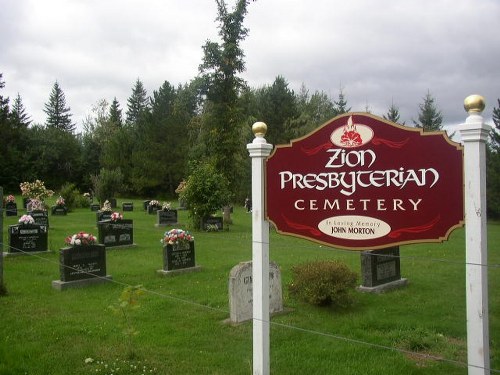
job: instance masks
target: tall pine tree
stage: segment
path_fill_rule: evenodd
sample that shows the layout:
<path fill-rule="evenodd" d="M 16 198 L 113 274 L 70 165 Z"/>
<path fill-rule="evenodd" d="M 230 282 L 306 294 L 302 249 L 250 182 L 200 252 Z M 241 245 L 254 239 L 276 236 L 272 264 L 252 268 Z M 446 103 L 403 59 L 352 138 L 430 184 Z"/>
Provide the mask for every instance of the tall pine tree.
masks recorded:
<path fill-rule="evenodd" d="M 221 172 L 230 183 L 230 191 L 235 195 L 241 170 L 242 146 L 240 136 L 244 120 L 238 98 L 246 82 L 237 75 L 245 71 L 244 55 L 241 44 L 249 32 L 243 25 L 249 1 L 245 0 L 237 0 L 232 12 L 228 11 L 227 6 L 224 0 L 216 0 L 218 9 L 219 35 L 222 43 L 207 41 L 203 47 L 204 57 L 199 69 L 205 81 L 207 102 L 202 122 L 204 141 L 217 170 Z"/>
<path fill-rule="evenodd" d="M 23 103 L 19 92 L 13 103 L 10 116 L 11 118 L 12 125 L 17 128 L 25 127 L 26 129 L 31 123 L 30 116 L 26 112 L 26 110 Z"/>
<path fill-rule="evenodd" d="M 399 125 L 400 117 L 399 108 L 393 103 L 395 102 L 391 102 L 391 106 L 390 106 L 386 115 L 383 115 L 383 118 L 394 123 L 398 123 Z M 400 124 L 405 125 L 404 121 Z"/>
<path fill-rule="evenodd" d="M 349 112 L 351 109 L 351 107 L 347 108 L 347 101 L 343 92 L 343 89 L 341 88 L 338 96 L 338 100 L 335 100 L 333 103 L 334 107 L 333 111 L 333 115 L 336 116 Z"/>
<path fill-rule="evenodd" d="M 138 78 L 135 83 L 134 87 L 133 87 L 131 96 L 127 99 L 127 106 L 126 121 L 128 125 L 134 126 L 138 124 L 144 116 L 149 110 L 149 104 L 148 99 L 147 92 L 141 80 Z"/>
<path fill-rule="evenodd" d="M 49 97 L 49 101 L 45 105 L 44 111 L 47 115 L 46 125 L 48 128 L 52 128 L 61 130 L 72 133 L 76 127 L 72 122 L 71 118 L 70 107 L 66 107 L 66 102 L 65 95 L 63 91 L 60 87 L 57 81 L 56 81 L 53 86 L 51 93 Z"/>
<path fill-rule="evenodd" d="M 109 112 L 109 120 L 115 124 L 120 128 L 123 124 L 122 114 L 122 110 L 118 101 L 115 96 L 110 107 Z"/>
<path fill-rule="evenodd" d="M 418 115 L 418 121 L 413 121 L 417 128 L 421 128 L 425 131 L 437 131 L 442 130 L 442 124 L 443 118 L 441 112 L 436 108 L 435 100 L 432 96 L 429 91 L 428 91 L 419 107 L 420 111 Z"/>
<path fill-rule="evenodd" d="M 498 107 L 494 107 L 493 110 L 493 117 L 494 127 L 490 133 L 490 142 L 491 146 L 495 151 L 499 152 L 500 150 L 500 99 L 497 99 L 497 101 Z"/>

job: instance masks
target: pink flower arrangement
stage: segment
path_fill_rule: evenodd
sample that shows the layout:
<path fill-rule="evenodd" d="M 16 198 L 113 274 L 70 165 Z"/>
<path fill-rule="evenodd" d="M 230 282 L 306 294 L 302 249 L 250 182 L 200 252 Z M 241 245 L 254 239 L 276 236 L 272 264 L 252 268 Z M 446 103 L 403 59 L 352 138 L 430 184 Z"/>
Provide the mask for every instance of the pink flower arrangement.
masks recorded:
<path fill-rule="evenodd" d="M 92 234 L 83 232 L 79 232 L 79 233 L 66 237 L 65 242 L 67 244 L 73 246 L 83 246 L 92 245 L 96 243 L 96 238 Z"/>
<path fill-rule="evenodd" d="M 33 224 L 35 223 L 34 218 L 30 215 L 22 215 L 18 222 L 21 224 Z"/>
<path fill-rule="evenodd" d="M 194 241 L 194 237 L 187 231 L 185 231 L 181 229 L 172 229 L 166 232 L 165 231 L 164 237 L 161 241 L 162 244 L 167 245 L 167 244 L 172 245 L 181 243 L 186 242 L 190 242 Z"/>
<path fill-rule="evenodd" d="M 123 215 L 121 213 L 117 212 L 113 212 L 111 215 L 110 219 L 111 221 L 115 221 L 122 220 L 123 219 Z"/>
<path fill-rule="evenodd" d="M 8 195 L 6 199 L 6 202 L 9 203 L 14 203 L 15 201 L 15 197 L 12 195 Z"/>
<path fill-rule="evenodd" d="M 65 205 L 65 201 L 63 197 L 59 196 L 56 201 L 56 205 L 59 206 L 63 206 Z"/>

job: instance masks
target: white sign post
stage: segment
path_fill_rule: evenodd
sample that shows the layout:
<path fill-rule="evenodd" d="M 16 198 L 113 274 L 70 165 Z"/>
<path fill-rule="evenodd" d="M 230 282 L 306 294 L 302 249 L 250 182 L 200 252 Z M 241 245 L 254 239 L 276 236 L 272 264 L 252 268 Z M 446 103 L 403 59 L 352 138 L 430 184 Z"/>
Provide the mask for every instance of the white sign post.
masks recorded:
<path fill-rule="evenodd" d="M 483 98 L 477 95 L 472 95 L 465 99 L 464 106 L 469 115 L 466 120 L 459 128 L 461 138 L 464 144 L 465 210 L 466 244 L 466 288 L 468 375 L 485 375 L 490 373 L 489 326 L 487 266 L 487 227 L 486 192 L 486 143 L 491 127 L 483 122 L 481 114 L 485 106 Z"/>
<path fill-rule="evenodd" d="M 270 154 L 272 150 L 272 145 L 267 143 L 264 137 L 268 127 L 262 122 L 257 122 L 251 127 L 255 137 L 252 143 L 247 145 L 247 149 L 252 160 L 252 252 L 253 310 L 253 375 L 270 375 L 270 328 L 269 299 L 269 224 L 265 219 L 265 193 L 264 161 Z"/>

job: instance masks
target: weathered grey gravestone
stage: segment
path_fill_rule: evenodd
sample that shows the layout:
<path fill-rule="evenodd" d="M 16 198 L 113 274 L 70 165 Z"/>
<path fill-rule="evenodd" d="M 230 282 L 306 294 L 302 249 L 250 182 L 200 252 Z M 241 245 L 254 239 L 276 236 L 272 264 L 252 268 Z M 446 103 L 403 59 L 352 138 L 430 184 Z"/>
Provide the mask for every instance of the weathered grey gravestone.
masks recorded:
<path fill-rule="evenodd" d="M 407 285 L 407 279 L 401 278 L 399 246 L 396 246 L 378 250 L 365 251 L 361 253 L 361 262 L 362 284 L 358 289 L 365 292 L 373 292 L 377 293 Z"/>
<path fill-rule="evenodd" d="M 240 323 L 252 319 L 253 315 L 253 294 L 252 271 L 252 261 L 240 263 L 231 269 L 229 280 L 229 289 L 230 323 Z M 269 268 L 269 285 L 270 289 L 269 296 L 270 300 L 269 309 L 270 314 L 284 311 L 283 310 L 282 287 L 280 271 L 276 263 L 270 261 Z"/>

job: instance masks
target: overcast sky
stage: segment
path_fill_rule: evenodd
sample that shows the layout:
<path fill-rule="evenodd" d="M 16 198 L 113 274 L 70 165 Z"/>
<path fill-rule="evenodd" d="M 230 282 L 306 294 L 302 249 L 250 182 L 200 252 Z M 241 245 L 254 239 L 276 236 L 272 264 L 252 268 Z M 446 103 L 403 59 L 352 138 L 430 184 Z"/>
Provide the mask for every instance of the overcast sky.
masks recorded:
<path fill-rule="evenodd" d="M 418 114 L 419 106 L 428 90 L 434 98 L 446 124 L 459 124 L 466 118 L 462 100 L 470 94 L 480 94 L 486 98 L 487 107 L 483 115 L 489 121 L 500 94 L 500 0 L 362 0 L 338 1 L 330 0 L 259 0 L 250 3 L 244 24 L 250 31 L 242 46 L 245 52 L 246 70 L 243 76 L 252 88 L 271 84 L 278 75 L 283 76 L 297 93 L 303 83 L 311 93 L 320 89 L 336 100 L 341 87 L 352 111 L 365 111 L 367 107 L 373 114 L 381 116 L 386 113 L 392 102 L 400 109 L 401 121 L 411 124 Z M 59 83 L 78 128 L 93 105 L 100 99 L 111 101 L 116 97 L 125 113 L 128 99 L 137 77 L 142 81 L 149 94 L 158 89 L 165 80 L 174 85 L 188 82 L 198 74 L 198 67 L 202 59 L 202 46 L 207 39 L 217 41 L 217 8 L 214 0 L 1 0 L 0 25 L 0 70 L 6 85 L 0 94 L 14 99 L 19 92 L 27 111 L 35 122 L 44 124 L 46 117 L 43 110 L 55 81 Z M 225 0 L 231 9 L 236 0 Z"/>

